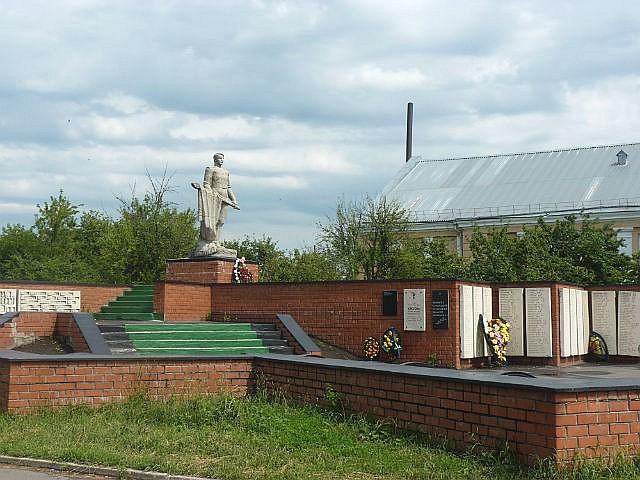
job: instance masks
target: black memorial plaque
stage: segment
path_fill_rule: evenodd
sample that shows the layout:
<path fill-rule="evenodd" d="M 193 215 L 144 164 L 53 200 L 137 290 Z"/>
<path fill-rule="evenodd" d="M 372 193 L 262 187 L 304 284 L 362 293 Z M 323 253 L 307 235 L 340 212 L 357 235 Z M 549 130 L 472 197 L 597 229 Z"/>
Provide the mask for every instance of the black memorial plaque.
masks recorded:
<path fill-rule="evenodd" d="M 449 290 L 432 290 L 432 325 L 434 329 L 447 329 L 449 325 Z"/>
<path fill-rule="evenodd" d="M 397 315 L 397 291 L 383 291 L 383 316 L 393 316 Z"/>

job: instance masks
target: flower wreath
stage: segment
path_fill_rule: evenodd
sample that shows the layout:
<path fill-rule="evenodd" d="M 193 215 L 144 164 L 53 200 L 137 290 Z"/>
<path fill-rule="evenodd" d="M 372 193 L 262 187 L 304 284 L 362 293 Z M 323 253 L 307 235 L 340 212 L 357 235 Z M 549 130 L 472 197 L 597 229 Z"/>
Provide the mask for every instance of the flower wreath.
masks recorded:
<path fill-rule="evenodd" d="M 382 337 L 381 346 L 383 352 L 397 359 L 400 357 L 402 349 L 402 345 L 400 337 L 398 330 L 394 327 L 389 327 L 384 333 Z"/>
<path fill-rule="evenodd" d="M 253 275 L 246 265 L 246 261 L 245 257 L 236 258 L 233 270 L 232 277 L 233 283 L 251 283 L 253 280 Z"/>
<path fill-rule="evenodd" d="M 495 358 L 498 365 L 506 365 L 507 361 L 506 357 L 507 351 L 507 346 L 510 341 L 510 323 L 503 320 L 502 318 L 498 317 L 488 321 L 486 326 L 485 337 L 490 349 L 491 356 Z"/>
<path fill-rule="evenodd" d="M 363 346 L 363 351 L 364 357 L 368 360 L 374 360 L 379 356 L 380 352 L 380 345 L 378 341 L 375 337 L 370 336 L 364 341 Z"/>
<path fill-rule="evenodd" d="M 606 342 L 602 336 L 595 331 L 591 331 L 589 338 L 588 354 L 585 360 L 591 362 L 608 361 L 609 355 L 608 348 Z"/>

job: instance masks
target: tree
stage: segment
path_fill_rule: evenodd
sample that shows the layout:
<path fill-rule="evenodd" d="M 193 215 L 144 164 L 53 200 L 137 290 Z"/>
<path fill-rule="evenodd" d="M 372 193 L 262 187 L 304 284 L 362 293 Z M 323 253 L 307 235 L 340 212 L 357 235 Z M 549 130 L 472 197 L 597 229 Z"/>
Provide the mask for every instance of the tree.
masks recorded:
<path fill-rule="evenodd" d="M 155 179 L 149 176 L 151 191 L 145 193 L 142 201 L 133 194 L 130 200 L 119 199 L 121 204 L 119 209 L 120 217 L 114 224 L 108 235 L 106 248 L 110 263 L 115 266 L 111 274 L 113 281 L 125 283 L 148 283 L 164 278 L 167 259 L 186 256 L 193 248 L 199 235 L 195 226 L 196 216 L 192 210 L 179 211 L 166 197 L 171 190 L 170 179 L 165 173 L 161 178 Z"/>
<path fill-rule="evenodd" d="M 389 278 L 398 268 L 398 259 L 405 240 L 404 234 L 409 224 L 408 213 L 397 203 L 388 201 L 383 197 L 377 200 L 367 197 L 363 200 L 347 204 L 341 200 L 337 204 L 335 217 L 323 224 L 319 224 L 321 244 L 335 260 L 338 269 L 344 278 L 353 279 L 363 275 L 365 279 L 380 279 Z"/>

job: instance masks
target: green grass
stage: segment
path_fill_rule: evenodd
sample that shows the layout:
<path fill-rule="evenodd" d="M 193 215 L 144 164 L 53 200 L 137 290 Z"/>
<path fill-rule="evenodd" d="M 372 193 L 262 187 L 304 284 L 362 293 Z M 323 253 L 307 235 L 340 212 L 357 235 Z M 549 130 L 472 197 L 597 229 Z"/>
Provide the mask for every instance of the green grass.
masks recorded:
<path fill-rule="evenodd" d="M 533 468 L 520 467 L 504 452 L 483 453 L 476 450 L 460 454 L 449 451 L 444 443 L 431 440 L 422 435 L 400 431 L 391 426 L 357 417 L 349 417 L 311 407 L 301 407 L 260 397 L 238 398 L 224 396 L 202 397 L 186 400 L 153 401 L 136 395 L 123 404 L 112 404 L 97 408 L 83 407 L 67 407 L 26 416 L 0 415 L 0 450 L 2 454 L 160 471 L 181 474 L 209 476 L 225 479 L 482 479 L 492 480 L 523 479 L 573 479 L 640 478 L 640 464 L 628 459 L 619 459 L 610 465 L 590 462 L 578 463 L 561 473 L 547 463 Z"/>

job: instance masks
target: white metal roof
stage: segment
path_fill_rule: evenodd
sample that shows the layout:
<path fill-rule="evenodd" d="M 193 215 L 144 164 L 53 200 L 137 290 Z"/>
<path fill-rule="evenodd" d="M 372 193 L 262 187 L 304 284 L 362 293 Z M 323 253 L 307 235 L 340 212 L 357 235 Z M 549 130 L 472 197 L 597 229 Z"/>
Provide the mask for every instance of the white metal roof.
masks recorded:
<path fill-rule="evenodd" d="M 420 157 L 412 157 L 386 186 L 381 195 L 400 202 L 419 221 L 446 221 L 455 219 L 534 214 L 542 212 L 577 211 L 581 210 L 596 211 L 615 207 L 632 208 L 640 206 L 640 143 L 626 144 L 525 153 L 431 160 L 424 160 Z M 620 149 L 628 154 L 626 165 L 616 165 Z"/>

